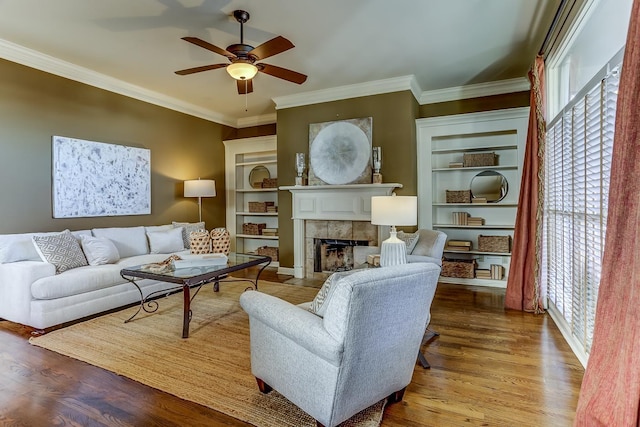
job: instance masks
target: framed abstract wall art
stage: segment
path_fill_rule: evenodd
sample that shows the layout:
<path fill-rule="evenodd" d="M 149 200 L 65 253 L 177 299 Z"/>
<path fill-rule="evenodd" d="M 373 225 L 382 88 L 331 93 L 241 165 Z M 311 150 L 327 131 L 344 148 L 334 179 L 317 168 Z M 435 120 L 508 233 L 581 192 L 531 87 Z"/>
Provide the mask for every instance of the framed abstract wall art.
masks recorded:
<path fill-rule="evenodd" d="M 53 218 L 60 218 L 139 215 L 151 214 L 151 179 L 150 150 L 146 149 L 58 136 L 52 136 L 52 192 Z"/>
<path fill-rule="evenodd" d="M 309 185 L 371 184 L 372 174 L 371 156 L 372 144 L 372 117 L 365 118 L 309 124 Z"/>

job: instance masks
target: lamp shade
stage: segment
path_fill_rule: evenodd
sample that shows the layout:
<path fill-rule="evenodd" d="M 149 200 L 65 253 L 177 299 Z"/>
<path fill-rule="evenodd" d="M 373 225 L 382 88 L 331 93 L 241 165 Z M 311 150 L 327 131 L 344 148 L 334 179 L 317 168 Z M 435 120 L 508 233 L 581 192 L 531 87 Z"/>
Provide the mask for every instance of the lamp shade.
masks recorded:
<path fill-rule="evenodd" d="M 188 180 L 184 181 L 184 197 L 216 197 L 215 180 L 199 180 Z"/>
<path fill-rule="evenodd" d="M 235 62 L 230 64 L 225 68 L 230 76 L 237 80 L 249 80 L 253 78 L 258 72 L 258 68 L 254 65 L 250 63 L 246 62 Z"/>
<path fill-rule="evenodd" d="M 371 223 L 375 225 L 400 226 L 409 226 L 417 224 L 417 196 L 375 196 L 371 198 Z"/>

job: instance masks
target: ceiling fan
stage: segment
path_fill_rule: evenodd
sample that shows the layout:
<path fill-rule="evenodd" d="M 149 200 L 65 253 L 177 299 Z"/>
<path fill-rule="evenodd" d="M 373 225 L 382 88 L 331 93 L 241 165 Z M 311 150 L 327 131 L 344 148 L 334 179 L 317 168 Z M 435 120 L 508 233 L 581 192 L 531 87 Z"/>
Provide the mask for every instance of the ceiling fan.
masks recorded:
<path fill-rule="evenodd" d="M 248 12 L 241 10 L 236 10 L 232 14 L 240 24 L 240 43 L 230 45 L 225 50 L 210 43 L 195 37 L 185 37 L 181 39 L 228 58 L 230 64 L 222 63 L 197 67 L 176 71 L 177 75 L 186 75 L 225 67 L 230 76 L 237 80 L 238 94 L 244 94 L 253 92 L 252 78 L 259 72 L 298 84 L 304 83 L 308 79 L 306 75 L 284 68 L 263 63 L 256 63 L 256 61 L 262 60 L 295 47 L 289 40 L 281 36 L 276 37 L 256 47 L 244 44 L 243 35 L 243 24 L 249 20 L 250 16 Z"/>

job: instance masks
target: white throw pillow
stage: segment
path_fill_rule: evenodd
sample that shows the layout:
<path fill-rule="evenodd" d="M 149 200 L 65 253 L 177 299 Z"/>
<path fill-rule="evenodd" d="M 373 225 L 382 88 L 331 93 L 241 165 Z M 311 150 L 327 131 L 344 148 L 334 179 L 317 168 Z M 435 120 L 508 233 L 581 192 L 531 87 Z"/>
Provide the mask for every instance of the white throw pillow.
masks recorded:
<path fill-rule="evenodd" d="M 173 227 L 183 227 L 183 240 L 184 248 L 190 249 L 190 233 L 193 231 L 206 230 L 204 221 L 195 223 L 181 222 L 176 222 L 172 222 Z"/>
<path fill-rule="evenodd" d="M 82 235 L 81 238 L 81 246 L 89 264 L 93 266 L 97 265 L 112 264 L 118 261 L 120 257 L 117 249 L 113 242 L 107 238 Z"/>
<path fill-rule="evenodd" d="M 417 231 L 413 233 L 409 234 L 402 231 L 398 231 L 397 234 L 398 239 L 404 241 L 406 245 L 406 254 L 411 254 L 415 247 L 418 241 L 419 237 L 419 232 Z"/>
<path fill-rule="evenodd" d="M 147 236 L 149 241 L 150 253 L 162 254 L 182 251 L 185 249 L 183 239 L 183 227 L 177 227 L 169 230 L 155 231 L 148 231 Z"/>
<path fill-rule="evenodd" d="M 43 261 L 54 265 L 56 269 L 56 274 L 75 268 L 88 265 L 87 261 L 77 239 L 73 236 L 68 229 L 63 232 L 58 234 L 41 236 L 33 236 L 32 238 L 36 249 Z"/>
<path fill-rule="evenodd" d="M 105 237 L 111 240 L 117 248 L 120 258 L 125 258 L 138 255 L 148 254 L 149 251 L 145 229 L 142 225 L 135 227 L 124 227 L 102 228 L 96 228 L 92 229 L 92 234 L 96 237 Z"/>

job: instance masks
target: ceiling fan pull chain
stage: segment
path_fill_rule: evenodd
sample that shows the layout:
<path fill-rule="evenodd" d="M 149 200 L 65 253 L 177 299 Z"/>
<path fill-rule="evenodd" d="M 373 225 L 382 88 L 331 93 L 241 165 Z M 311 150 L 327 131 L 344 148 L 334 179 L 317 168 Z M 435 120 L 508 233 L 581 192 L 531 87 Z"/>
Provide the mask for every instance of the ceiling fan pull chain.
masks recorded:
<path fill-rule="evenodd" d="M 247 113 L 248 109 L 248 82 L 245 78 L 245 110 Z"/>

